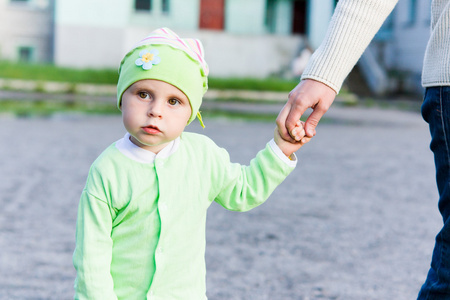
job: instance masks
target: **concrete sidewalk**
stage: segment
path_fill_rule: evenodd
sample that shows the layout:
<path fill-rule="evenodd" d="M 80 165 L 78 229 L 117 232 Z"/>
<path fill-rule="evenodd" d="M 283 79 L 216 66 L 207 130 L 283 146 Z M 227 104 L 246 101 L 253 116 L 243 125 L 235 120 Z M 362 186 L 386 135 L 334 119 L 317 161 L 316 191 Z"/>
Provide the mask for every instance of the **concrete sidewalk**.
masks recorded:
<path fill-rule="evenodd" d="M 327 119 L 317 127 L 317 136 L 298 153 L 299 165 L 265 204 L 247 213 L 229 212 L 215 204 L 210 207 L 207 224 L 207 291 L 210 300 L 325 300 L 407 300 L 415 298 L 428 270 L 435 236 L 441 227 L 441 218 L 438 212 L 433 157 L 428 148 L 429 135 L 427 126 L 418 113 L 366 108 L 344 108 L 335 106 L 327 114 Z M 0 148 L 0 204 L 3 210 L 0 216 L 0 299 L 72 299 L 75 273 L 71 261 L 74 246 L 75 224 L 78 201 L 91 163 L 109 144 L 123 136 L 124 132 L 120 116 L 91 116 L 62 114 L 47 118 L 18 118 L 6 115 L 0 116 L 0 138 L 3 142 Z M 204 120 L 207 126 L 203 131 L 195 121 L 187 130 L 206 134 L 228 150 L 233 161 L 247 163 L 273 135 L 274 122 L 247 122 L 220 118 Z"/>

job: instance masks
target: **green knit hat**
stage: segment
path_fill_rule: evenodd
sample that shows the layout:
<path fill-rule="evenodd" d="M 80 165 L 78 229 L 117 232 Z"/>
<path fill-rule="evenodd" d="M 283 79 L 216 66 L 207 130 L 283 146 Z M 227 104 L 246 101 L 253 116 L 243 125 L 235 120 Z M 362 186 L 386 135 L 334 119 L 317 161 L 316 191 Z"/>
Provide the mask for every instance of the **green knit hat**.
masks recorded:
<path fill-rule="evenodd" d="M 202 119 L 199 111 L 204 93 L 207 91 L 208 87 L 207 75 L 209 70 L 204 58 L 203 46 L 199 40 L 189 39 L 181 39 L 174 32 L 167 28 L 160 28 L 141 41 L 130 51 L 126 54 L 121 63 L 119 70 L 119 78 L 117 86 L 117 102 L 119 109 L 121 105 L 122 96 L 126 89 L 136 82 L 145 79 L 151 79 L 163 81 L 176 87 L 182 91 L 189 99 L 192 112 L 188 123 L 192 122 L 197 115 L 202 126 L 204 127 Z"/>

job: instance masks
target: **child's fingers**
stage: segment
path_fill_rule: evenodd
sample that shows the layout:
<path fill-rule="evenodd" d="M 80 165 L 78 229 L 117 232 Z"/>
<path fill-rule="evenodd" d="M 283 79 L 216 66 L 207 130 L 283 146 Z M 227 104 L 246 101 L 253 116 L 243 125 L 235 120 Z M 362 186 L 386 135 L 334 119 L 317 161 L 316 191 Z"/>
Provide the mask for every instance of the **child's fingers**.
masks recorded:
<path fill-rule="evenodd" d="M 302 138 L 300 142 L 302 145 L 303 145 L 307 143 L 311 140 L 311 137 L 308 137 L 306 136 Z"/>
<path fill-rule="evenodd" d="M 299 127 L 297 127 L 292 130 L 292 134 L 297 142 L 298 142 L 304 137 L 305 133 L 304 129 Z"/>
<path fill-rule="evenodd" d="M 296 126 L 291 132 L 292 136 L 294 137 L 297 142 L 300 142 L 302 138 L 306 135 L 306 133 L 304 129 L 304 122 L 298 120 L 296 124 Z"/>

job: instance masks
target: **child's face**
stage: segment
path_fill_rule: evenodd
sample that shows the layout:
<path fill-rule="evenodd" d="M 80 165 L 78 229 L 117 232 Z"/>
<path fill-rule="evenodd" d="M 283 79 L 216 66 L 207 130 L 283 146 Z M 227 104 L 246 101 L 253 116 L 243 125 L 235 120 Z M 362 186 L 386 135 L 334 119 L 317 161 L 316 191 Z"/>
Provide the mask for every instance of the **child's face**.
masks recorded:
<path fill-rule="evenodd" d="M 191 114 L 191 109 L 189 101 L 186 95 L 180 90 L 174 86 L 163 81 L 146 79 L 136 82 L 127 89 L 123 94 L 121 108 L 124 126 L 131 136 L 131 141 L 138 146 L 147 150 L 157 153 L 165 147 L 170 142 L 180 136 L 186 126 Z"/>

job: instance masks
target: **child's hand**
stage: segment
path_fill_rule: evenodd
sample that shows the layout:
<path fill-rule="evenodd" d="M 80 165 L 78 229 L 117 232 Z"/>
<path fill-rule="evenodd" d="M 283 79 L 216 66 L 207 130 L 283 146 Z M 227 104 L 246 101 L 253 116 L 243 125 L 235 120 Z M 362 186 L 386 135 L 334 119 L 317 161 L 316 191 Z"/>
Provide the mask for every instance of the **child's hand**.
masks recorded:
<path fill-rule="evenodd" d="M 299 120 L 296 124 L 295 128 L 290 132 L 295 136 L 296 142 L 289 142 L 283 139 L 280 134 L 276 127 L 274 137 L 275 142 L 285 155 L 289 157 L 300 148 L 311 140 L 311 138 L 305 135 L 304 125 L 305 123 Z"/>

